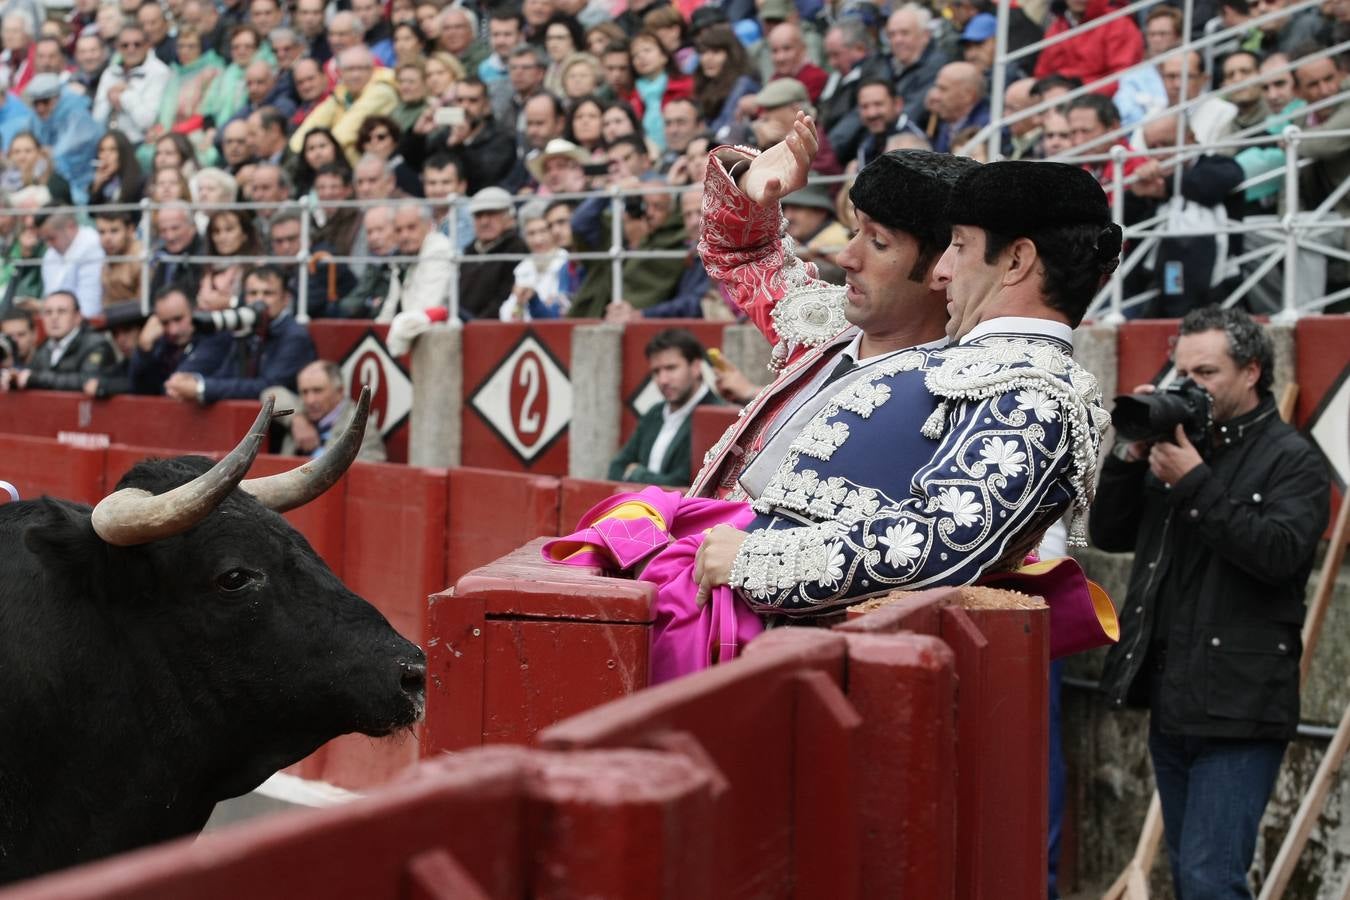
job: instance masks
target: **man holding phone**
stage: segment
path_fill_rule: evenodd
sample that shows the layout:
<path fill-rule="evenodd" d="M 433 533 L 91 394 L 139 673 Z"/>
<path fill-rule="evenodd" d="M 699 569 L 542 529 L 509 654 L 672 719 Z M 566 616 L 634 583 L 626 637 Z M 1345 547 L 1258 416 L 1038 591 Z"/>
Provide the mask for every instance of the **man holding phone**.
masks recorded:
<path fill-rule="evenodd" d="M 434 154 L 444 147 L 459 164 L 469 194 L 474 194 L 483 188 L 496 185 L 509 174 L 516 158 L 514 134 L 502 129 L 493 118 L 486 85 L 480 79 L 470 77 L 456 83 L 453 88 L 454 103 L 438 109 L 432 115 L 437 128 L 427 140 L 428 151 Z"/>

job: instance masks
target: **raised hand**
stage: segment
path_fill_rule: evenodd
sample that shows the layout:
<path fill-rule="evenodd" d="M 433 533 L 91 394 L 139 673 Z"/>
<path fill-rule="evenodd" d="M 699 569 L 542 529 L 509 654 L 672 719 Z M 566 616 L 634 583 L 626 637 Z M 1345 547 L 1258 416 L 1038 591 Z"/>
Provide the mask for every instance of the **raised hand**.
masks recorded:
<path fill-rule="evenodd" d="M 784 196 L 805 186 L 811 165 L 818 150 L 815 123 L 811 117 L 799 111 L 791 130 L 784 140 L 766 150 L 755 159 L 740 181 L 740 187 L 749 198 L 761 205 L 769 205 L 777 202 Z"/>

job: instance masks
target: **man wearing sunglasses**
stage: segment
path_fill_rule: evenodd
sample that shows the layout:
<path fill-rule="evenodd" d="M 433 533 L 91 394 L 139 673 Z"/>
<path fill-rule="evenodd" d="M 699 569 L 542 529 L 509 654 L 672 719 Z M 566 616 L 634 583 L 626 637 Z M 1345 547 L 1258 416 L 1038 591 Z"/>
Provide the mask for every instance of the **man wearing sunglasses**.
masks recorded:
<path fill-rule="evenodd" d="M 94 118 L 108 128 L 122 131 L 134 145 L 145 139 L 147 129 L 156 121 L 164 89 L 169 80 L 169 70 L 159 58 L 150 53 L 150 44 L 145 32 L 139 25 L 129 25 L 120 31 L 116 45 L 118 54 L 101 79 L 93 109 Z"/>

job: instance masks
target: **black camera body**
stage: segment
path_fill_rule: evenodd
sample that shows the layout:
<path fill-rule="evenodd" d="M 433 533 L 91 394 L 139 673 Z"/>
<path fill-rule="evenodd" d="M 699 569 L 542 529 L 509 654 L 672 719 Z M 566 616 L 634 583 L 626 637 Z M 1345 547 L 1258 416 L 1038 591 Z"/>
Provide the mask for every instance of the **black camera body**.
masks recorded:
<path fill-rule="evenodd" d="M 1175 443 L 1175 430 L 1177 425 L 1181 425 L 1188 439 L 1203 453 L 1208 444 L 1208 437 L 1213 426 L 1212 399 L 1208 393 L 1191 379 L 1186 379 L 1150 394 L 1131 394 L 1117 397 L 1112 414 L 1112 422 L 1120 439 L 1128 442 L 1145 441 L 1153 442 L 1164 441 Z"/>
<path fill-rule="evenodd" d="M 244 337 L 265 331 L 269 318 L 266 304 L 260 300 L 253 303 L 221 310 L 205 311 L 201 310 L 195 311 L 192 316 L 195 331 L 199 334 L 208 335 L 222 331 L 226 331 L 237 337 Z"/>

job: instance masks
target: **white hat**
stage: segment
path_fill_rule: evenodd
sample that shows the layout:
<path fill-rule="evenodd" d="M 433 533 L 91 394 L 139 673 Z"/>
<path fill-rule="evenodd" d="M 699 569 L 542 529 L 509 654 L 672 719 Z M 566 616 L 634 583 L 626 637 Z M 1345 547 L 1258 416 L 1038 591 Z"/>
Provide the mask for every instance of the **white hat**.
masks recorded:
<path fill-rule="evenodd" d="M 547 159 L 561 157 L 570 158 L 582 166 L 591 161 L 586 151 L 574 143 L 563 138 L 554 138 L 549 141 L 543 150 L 533 154 L 526 160 L 526 167 L 536 180 L 542 181 Z"/>
<path fill-rule="evenodd" d="M 484 188 L 472 196 L 468 205 L 468 210 L 471 215 L 486 212 L 492 212 L 511 211 L 513 207 L 512 198 L 508 192 L 502 188 L 493 186 Z"/>

